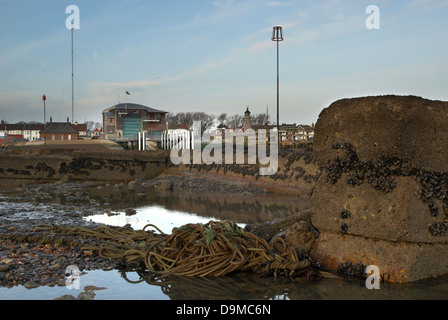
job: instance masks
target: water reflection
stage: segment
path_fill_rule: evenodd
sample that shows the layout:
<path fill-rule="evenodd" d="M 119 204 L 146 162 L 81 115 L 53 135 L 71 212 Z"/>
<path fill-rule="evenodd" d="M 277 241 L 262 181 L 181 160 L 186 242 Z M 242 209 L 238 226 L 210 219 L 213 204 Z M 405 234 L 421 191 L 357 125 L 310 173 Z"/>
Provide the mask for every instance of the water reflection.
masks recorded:
<path fill-rule="evenodd" d="M 170 191 L 156 190 L 153 188 L 147 188 L 135 190 L 130 189 L 125 185 L 119 187 L 113 186 L 99 188 L 91 188 L 88 191 L 90 201 L 95 201 L 112 210 L 123 210 L 127 208 L 139 208 L 152 205 L 156 205 L 171 211 L 179 211 L 194 214 L 205 217 L 212 217 L 223 220 L 235 220 L 244 223 L 252 223 L 272 220 L 279 217 L 285 217 L 302 211 L 308 208 L 308 201 L 294 196 L 265 195 L 263 196 L 247 196 L 235 194 L 212 193 L 208 194 L 201 194 L 179 190 Z"/>
<path fill-rule="evenodd" d="M 266 277 L 255 274 L 249 274 L 243 273 L 217 278 L 212 277 L 200 278 L 178 277 L 174 276 L 164 279 L 156 278 L 151 273 L 121 272 L 121 276 L 129 283 L 134 284 L 148 283 L 147 285 L 160 287 L 161 292 L 172 300 L 245 300 L 249 299 L 262 300 L 372 300 L 399 299 L 447 299 L 446 293 L 448 288 L 448 277 L 408 284 L 382 284 L 379 290 L 367 290 L 364 281 L 343 279 L 335 276 L 324 277 L 320 280 L 313 282 L 309 281 L 304 278 L 298 278 L 294 280 L 284 277 L 275 278 L 271 276 Z"/>
<path fill-rule="evenodd" d="M 107 224 L 115 226 L 122 226 L 129 225 L 136 230 L 140 230 L 149 224 L 153 224 L 164 233 L 170 234 L 173 228 L 182 226 L 191 223 L 207 223 L 211 220 L 216 219 L 213 217 L 204 217 L 185 212 L 169 210 L 163 207 L 155 205 L 138 208 L 135 213 L 129 214 L 122 211 L 116 213 L 95 215 L 89 216 L 86 219 L 94 222 Z"/>

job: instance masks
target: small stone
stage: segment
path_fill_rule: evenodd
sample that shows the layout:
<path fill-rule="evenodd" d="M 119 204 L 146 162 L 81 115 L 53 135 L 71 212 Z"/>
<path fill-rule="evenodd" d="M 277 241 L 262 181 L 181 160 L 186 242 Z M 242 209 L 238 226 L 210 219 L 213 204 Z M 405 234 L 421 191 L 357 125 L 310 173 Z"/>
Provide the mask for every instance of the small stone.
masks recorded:
<path fill-rule="evenodd" d="M 30 289 L 28 290 L 40 287 L 40 285 L 34 282 L 30 282 L 32 281 L 25 283 L 24 287 L 27 289 Z"/>
<path fill-rule="evenodd" d="M 61 287 L 65 287 L 66 285 L 66 279 L 61 279 L 57 281 L 57 286 Z"/>
<path fill-rule="evenodd" d="M 93 285 L 89 285 L 84 287 L 84 291 L 90 291 L 105 290 L 108 288 L 104 287 L 97 287 Z"/>
<path fill-rule="evenodd" d="M 6 264 L 7 266 L 11 266 L 13 262 L 13 260 L 8 258 L 5 258 L 1 260 L 0 261 L 1 264 Z"/>
<path fill-rule="evenodd" d="M 0 272 L 5 272 L 9 270 L 9 266 L 6 264 L 2 263 L 1 265 L 0 263 Z"/>
<path fill-rule="evenodd" d="M 77 298 L 72 295 L 63 295 L 61 296 L 54 299 L 55 300 L 77 300 Z"/>
<path fill-rule="evenodd" d="M 93 300 L 95 296 L 95 293 L 92 291 L 88 290 L 83 292 L 82 292 L 78 295 L 78 299 L 81 300 Z"/>
<path fill-rule="evenodd" d="M 54 264 L 56 265 L 52 265 L 47 268 L 52 271 L 57 271 L 61 269 L 61 266 L 58 264 Z"/>
<path fill-rule="evenodd" d="M 125 211 L 126 216 L 131 216 L 136 214 L 138 212 L 134 209 L 131 208 L 127 209 Z"/>

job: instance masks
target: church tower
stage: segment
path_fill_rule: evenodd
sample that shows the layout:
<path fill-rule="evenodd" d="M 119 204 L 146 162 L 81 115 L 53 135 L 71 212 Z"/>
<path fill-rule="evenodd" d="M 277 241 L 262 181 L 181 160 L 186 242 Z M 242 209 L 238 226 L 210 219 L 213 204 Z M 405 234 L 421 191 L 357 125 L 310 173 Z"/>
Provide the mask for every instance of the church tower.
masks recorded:
<path fill-rule="evenodd" d="M 243 130 L 246 131 L 246 130 L 251 128 L 251 114 L 249 110 L 249 106 L 248 106 L 243 119 Z"/>

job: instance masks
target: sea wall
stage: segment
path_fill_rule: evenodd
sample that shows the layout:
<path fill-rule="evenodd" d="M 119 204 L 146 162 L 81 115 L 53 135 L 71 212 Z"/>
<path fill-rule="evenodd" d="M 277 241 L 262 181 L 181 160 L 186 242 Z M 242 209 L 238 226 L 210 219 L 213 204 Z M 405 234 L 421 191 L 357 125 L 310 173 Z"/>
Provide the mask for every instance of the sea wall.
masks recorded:
<path fill-rule="evenodd" d="M 103 151 L 81 150 L 66 150 L 62 149 L 50 150 L 44 150 L 20 150 L 3 152 L 0 156 L 0 178 L 7 179 L 63 180 L 116 181 L 129 181 L 137 178 L 152 179 L 158 176 L 167 168 L 169 161 L 169 155 L 166 151 L 149 152 L 127 151 Z"/>
<path fill-rule="evenodd" d="M 312 150 L 304 149 L 289 149 L 285 150 L 279 150 L 278 161 L 278 169 L 276 173 L 272 175 L 260 175 L 260 164 L 213 164 L 209 165 L 203 164 L 193 164 L 189 165 L 182 164 L 170 167 L 165 173 L 168 175 L 184 175 L 229 180 L 234 183 L 251 184 L 263 188 L 269 193 L 295 195 L 304 199 L 308 199 L 315 184 L 320 176 L 321 172 L 314 158 L 314 154 Z"/>
<path fill-rule="evenodd" d="M 320 235 L 311 255 L 328 269 L 342 273 L 351 265 L 376 265 L 385 279 L 395 282 L 407 282 L 445 274 L 448 270 L 448 157 L 448 102 L 433 101 L 413 96 L 381 96 L 338 100 L 320 113 L 315 129 L 314 156 L 323 173 L 314 188 L 310 204 L 313 226 L 319 230 Z"/>

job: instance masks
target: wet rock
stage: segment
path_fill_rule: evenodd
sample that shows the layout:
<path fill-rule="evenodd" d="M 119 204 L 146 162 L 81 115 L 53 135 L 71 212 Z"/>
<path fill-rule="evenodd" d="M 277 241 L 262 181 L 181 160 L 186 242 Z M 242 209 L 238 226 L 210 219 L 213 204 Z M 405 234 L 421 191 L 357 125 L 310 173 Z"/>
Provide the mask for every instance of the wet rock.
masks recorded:
<path fill-rule="evenodd" d="M 141 189 L 145 186 L 142 185 L 142 180 L 138 179 L 131 181 L 128 183 L 128 189 L 130 190 L 134 190 Z"/>
<path fill-rule="evenodd" d="M 127 216 L 131 216 L 136 214 L 137 212 L 136 210 L 132 208 L 129 208 L 125 210 L 125 215 Z"/>
<path fill-rule="evenodd" d="M 84 291 L 92 291 L 105 290 L 108 288 L 104 287 L 98 287 L 93 285 L 89 285 L 84 287 Z"/>
<path fill-rule="evenodd" d="M 0 263 L 0 272 L 4 272 L 8 271 L 10 267 L 6 264 L 2 263 Z"/>
<path fill-rule="evenodd" d="M 93 291 L 89 290 L 88 290 L 81 292 L 78 296 L 78 300 L 94 300 L 94 299 L 96 295 Z"/>
<path fill-rule="evenodd" d="M 309 212 L 305 211 L 298 214 L 284 218 L 279 218 L 269 222 L 257 223 L 253 224 L 249 224 L 245 226 L 245 230 L 250 232 L 262 238 L 268 242 L 270 242 L 273 237 L 282 233 L 286 230 L 290 228 L 297 223 L 301 223 L 303 222 L 308 223 L 310 216 Z M 288 232 L 288 237 L 295 232 L 293 231 Z"/>
<path fill-rule="evenodd" d="M 349 261 L 348 261 L 338 265 L 337 270 L 337 274 L 343 276 L 348 276 L 354 278 L 360 278 L 360 279 L 364 278 L 365 274 L 366 267 L 361 263 L 356 263 L 356 264 Z"/>
<path fill-rule="evenodd" d="M 5 265 L 10 266 L 12 265 L 14 261 L 12 259 L 6 258 L 4 258 L 0 260 L 0 264 L 4 264 Z"/>
<path fill-rule="evenodd" d="M 40 287 L 40 285 L 34 282 L 30 282 L 32 281 L 25 283 L 24 286 L 25 288 L 31 290 L 29 289 L 34 289 Z"/>
<path fill-rule="evenodd" d="M 273 238 L 278 237 L 282 238 L 288 246 L 291 246 L 297 249 L 302 253 L 307 254 L 309 253 L 317 238 L 317 235 L 315 231 L 309 223 L 305 221 L 299 221 L 286 228 L 286 229 L 273 237 Z"/>
<path fill-rule="evenodd" d="M 173 188 L 173 183 L 171 181 L 163 180 L 162 180 L 155 186 L 157 190 L 172 190 Z"/>
<path fill-rule="evenodd" d="M 65 277 L 64 279 L 59 279 L 56 284 L 58 287 L 65 287 L 67 284 Z"/>
<path fill-rule="evenodd" d="M 319 230 L 320 236 L 311 253 L 324 267 L 347 274 L 354 274 L 353 266 L 374 264 L 385 274 L 390 275 L 390 281 L 395 282 L 415 281 L 448 272 L 448 235 L 448 202 L 448 161 L 448 102 L 432 101 L 418 97 L 381 96 L 339 100 L 321 112 L 315 128 L 314 156 L 323 173 L 314 187 L 310 203 L 312 225 Z"/>
<path fill-rule="evenodd" d="M 55 300 L 77 300 L 79 299 L 73 296 L 74 295 L 70 295 L 66 294 L 68 295 L 63 295 L 54 299 Z"/>
<path fill-rule="evenodd" d="M 313 149 L 315 158 L 320 165 L 328 165 L 340 156 L 345 151 L 341 149 L 333 149 L 333 145 L 348 142 L 356 149 L 359 160 L 363 162 L 374 161 L 380 158 L 396 158 L 408 163 L 414 168 L 421 168 L 429 171 L 448 172 L 448 127 L 446 121 L 448 117 L 448 102 L 435 101 L 413 96 L 401 96 L 387 95 L 338 100 L 322 111 L 316 124 Z"/>

